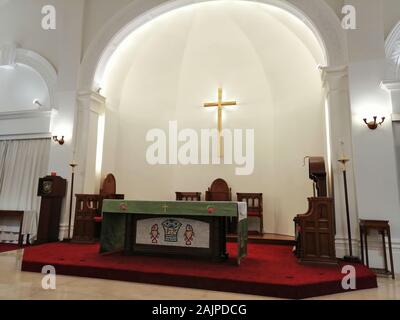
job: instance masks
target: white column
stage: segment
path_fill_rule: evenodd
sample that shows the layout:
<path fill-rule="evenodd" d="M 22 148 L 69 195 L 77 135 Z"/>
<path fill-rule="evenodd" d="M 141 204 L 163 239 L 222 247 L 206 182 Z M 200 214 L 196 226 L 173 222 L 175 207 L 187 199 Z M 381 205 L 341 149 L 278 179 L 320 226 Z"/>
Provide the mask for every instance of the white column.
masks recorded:
<path fill-rule="evenodd" d="M 75 193 L 94 194 L 99 193 L 100 187 L 101 171 L 99 167 L 99 160 L 101 163 L 102 154 L 97 152 L 102 150 L 103 131 L 98 129 L 102 126 L 101 122 L 105 112 L 105 98 L 99 94 L 94 92 L 82 92 L 78 94 L 78 108 L 76 133 L 75 144 L 75 161 L 78 165 L 76 172 L 76 184 Z"/>
<path fill-rule="evenodd" d="M 338 161 L 343 155 L 352 160 L 347 164 L 347 172 L 349 205 L 352 228 L 353 250 L 353 254 L 358 254 L 358 230 L 358 215 L 356 197 L 356 192 L 353 166 L 354 162 L 353 157 L 352 134 L 351 129 L 351 113 L 349 96 L 348 73 L 347 67 L 326 67 L 322 69 L 322 77 L 326 93 L 326 106 L 328 130 L 328 163 L 330 161 L 331 179 L 331 195 L 335 198 L 336 232 L 337 256 L 342 257 L 348 254 L 348 243 L 344 186 L 342 166 Z M 345 143 L 343 148 L 341 142 Z"/>
<path fill-rule="evenodd" d="M 383 89 L 390 93 L 392 108 L 393 112 L 390 119 L 386 119 L 386 121 L 392 121 L 392 125 L 394 138 L 394 144 L 397 161 L 396 160 L 397 168 L 397 176 L 399 186 L 400 184 L 400 166 L 399 168 L 400 160 L 400 81 L 383 81 L 381 85 L 382 89 Z"/>

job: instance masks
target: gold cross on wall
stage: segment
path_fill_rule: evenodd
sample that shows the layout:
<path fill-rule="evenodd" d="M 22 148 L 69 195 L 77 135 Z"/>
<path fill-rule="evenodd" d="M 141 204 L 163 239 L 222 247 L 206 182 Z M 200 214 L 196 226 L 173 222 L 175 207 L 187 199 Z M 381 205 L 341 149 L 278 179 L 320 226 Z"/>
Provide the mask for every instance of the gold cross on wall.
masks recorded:
<path fill-rule="evenodd" d="M 164 209 L 164 213 L 166 213 L 168 208 L 168 206 L 169 205 L 165 204 L 161 207 Z"/>
<path fill-rule="evenodd" d="M 238 102 L 234 101 L 230 101 L 224 102 L 223 99 L 223 92 L 222 88 L 218 88 L 218 102 L 206 103 L 205 102 L 204 107 L 208 108 L 213 107 L 217 107 L 218 109 L 218 121 L 219 149 L 219 153 L 220 157 L 223 157 L 223 150 L 222 129 L 222 112 L 224 107 L 231 106 L 236 106 Z"/>

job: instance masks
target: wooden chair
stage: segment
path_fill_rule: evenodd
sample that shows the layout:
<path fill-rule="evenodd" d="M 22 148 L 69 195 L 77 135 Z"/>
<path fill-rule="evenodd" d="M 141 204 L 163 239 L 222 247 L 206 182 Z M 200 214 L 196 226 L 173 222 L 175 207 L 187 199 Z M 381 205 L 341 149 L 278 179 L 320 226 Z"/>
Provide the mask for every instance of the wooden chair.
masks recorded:
<path fill-rule="evenodd" d="M 110 174 L 109 173 L 103 182 L 99 195 L 76 194 L 76 203 L 75 218 L 73 238 L 73 242 L 78 243 L 92 243 L 96 241 L 100 232 L 102 220 L 102 210 L 103 200 L 108 199 L 118 199 L 123 200 L 125 195 L 116 194 L 116 181 L 114 175 Z"/>
<path fill-rule="evenodd" d="M 179 201 L 201 201 L 201 192 L 176 192 L 176 200 Z"/>
<path fill-rule="evenodd" d="M 260 219 L 260 232 L 259 232 L 262 236 L 263 232 L 263 194 L 261 193 L 237 193 L 237 201 L 240 202 L 246 202 L 247 204 L 248 217 L 255 217 Z"/>
<path fill-rule="evenodd" d="M 206 193 L 206 201 L 232 201 L 232 196 L 231 189 L 228 185 L 226 181 L 222 179 L 218 179 L 213 182 L 211 186 Z M 225 224 L 226 222 L 226 227 L 225 227 L 228 233 L 233 233 L 237 229 L 236 225 L 235 220 L 234 218 L 227 218 Z"/>
<path fill-rule="evenodd" d="M 232 201 L 232 197 L 231 190 L 228 185 L 226 181 L 222 179 L 218 179 L 213 182 L 211 186 L 206 193 L 206 201 Z"/>

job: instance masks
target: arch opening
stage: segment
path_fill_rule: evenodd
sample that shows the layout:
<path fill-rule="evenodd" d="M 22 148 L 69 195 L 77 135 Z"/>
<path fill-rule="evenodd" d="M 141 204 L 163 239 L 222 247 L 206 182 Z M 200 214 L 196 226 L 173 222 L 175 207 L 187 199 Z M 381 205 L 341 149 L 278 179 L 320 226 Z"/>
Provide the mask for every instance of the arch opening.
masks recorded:
<path fill-rule="evenodd" d="M 130 35 L 148 23 L 168 13 L 178 9 L 187 9 L 192 6 L 204 3 L 217 2 L 226 2 L 249 3 L 258 4 L 265 8 L 267 7 L 271 10 L 275 10 L 277 14 L 291 16 L 293 23 L 302 24 L 313 35 L 314 39 L 318 44 L 323 56 L 321 63 L 322 66 L 338 64 L 338 58 L 331 54 L 327 48 L 326 42 L 315 24 L 304 12 L 294 5 L 289 2 L 284 2 L 280 0 L 174 0 L 150 9 L 136 17 L 117 31 L 108 42 L 103 49 L 100 49 L 97 60 L 97 64 L 94 66 L 93 71 L 86 72 L 86 78 L 84 74 L 81 80 L 81 85 L 84 85 L 85 79 L 89 76 L 91 90 L 96 91 L 102 87 L 103 79 L 106 69 L 112 58 L 115 52 L 125 41 Z M 90 49 L 85 58 L 91 56 Z"/>
<path fill-rule="evenodd" d="M 226 98 L 239 99 L 239 109 L 224 111 L 224 127 L 246 129 L 242 121 L 255 127 L 256 137 L 264 141 L 255 150 L 256 160 L 263 165 L 255 166 L 255 176 L 239 179 L 224 169 L 217 166 L 196 167 L 177 165 L 173 169 L 165 167 L 150 168 L 143 158 L 133 165 L 131 156 L 117 157 L 102 157 L 103 173 L 114 172 L 120 177 L 122 190 L 127 190 L 134 176 L 144 178 L 143 173 L 154 178 L 159 176 L 163 182 L 156 186 L 139 182 L 140 188 L 131 187 L 129 196 L 150 199 L 154 197 L 167 199 L 185 186 L 193 191 L 204 191 L 213 178 L 224 176 L 230 182 L 235 192 L 263 192 L 266 196 L 266 232 L 292 234 L 292 215 L 306 211 L 306 197 L 312 194 L 312 188 L 302 164 L 304 156 L 327 154 L 328 146 L 326 142 L 328 138 L 324 111 L 325 103 L 318 66 L 326 63 L 327 57 L 320 41 L 306 23 L 282 8 L 255 1 L 207 1 L 201 3 L 172 10 L 153 19 L 125 37 L 118 47 L 114 48 L 112 57 L 107 60 L 107 67 L 100 63 L 97 73 L 103 77 L 100 85 L 107 100 L 104 150 L 103 154 L 112 155 L 134 149 L 133 153 L 139 155 L 146 154 L 145 132 L 153 128 L 167 129 L 168 120 L 177 120 L 180 128 L 193 128 L 198 130 L 215 126 L 216 122 L 213 115 L 201 108 L 202 102 L 215 99 L 215 90 L 219 85 L 225 88 Z M 294 205 L 289 208 L 285 203 L 284 190 L 288 185 Z M 278 173 L 284 172 L 286 168 L 295 168 L 287 175 L 280 179 Z M 219 51 L 208 55 L 208 49 L 216 46 Z M 193 183 L 188 183 L 187 176 L 193 176 Z M 260 117 L 266 121 L 256 125 Z M 210 17 L 216 24 L 206 22 Z M 131 136 L 140 138 L 132 142 Z M 152 90 L 157 90 L 157 95 L 151 94 Z M 238 60 L 243 67 L 238 69 Z"/>

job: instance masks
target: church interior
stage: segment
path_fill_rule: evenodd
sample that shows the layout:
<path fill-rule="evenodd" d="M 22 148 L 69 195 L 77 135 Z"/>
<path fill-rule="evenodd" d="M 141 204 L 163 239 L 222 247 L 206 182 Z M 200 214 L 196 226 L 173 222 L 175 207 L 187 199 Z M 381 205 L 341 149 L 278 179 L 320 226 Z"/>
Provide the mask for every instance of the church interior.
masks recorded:
<path fill-rule="evenodd" d="M 400 300 L 400 117 L 400 4 L 398 0 L 12 0 L 0 0 L 0 300 L 166 300 L 273 300 L 277 299 Z"/>

